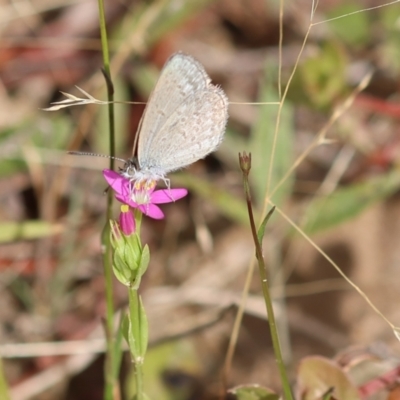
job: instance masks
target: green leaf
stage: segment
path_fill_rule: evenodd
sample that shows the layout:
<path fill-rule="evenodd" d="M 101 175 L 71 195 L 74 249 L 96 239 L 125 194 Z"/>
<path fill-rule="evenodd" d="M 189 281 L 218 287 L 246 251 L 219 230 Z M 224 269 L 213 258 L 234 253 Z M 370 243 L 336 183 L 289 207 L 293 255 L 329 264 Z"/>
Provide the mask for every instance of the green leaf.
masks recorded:
<path fill-rule="evenodd" d="M 140 333 L 140 340 L 139 342 L 140 346 L 139 351 L 139 355 L 144 359 L 147 350 L 148 342 L 148 329 L 149 331 L 148 325 L 148 321 L 143 304 L 141 297 L 139 297 L 139 317 L 140 321 L 139 325 L 140 329 L 139 335 Z"/>
<path fill-rule="evenodd" d="M 121 326 L 121 331 L 124 338 L 128 344 L 129 346 L 129 325 L 130 327 L 129 318 L 129 314 L 125 314 L 122 321 Z"/>
<path fill-rule="evenodd" d="M 317 198 L 310 203 L 304 215 L 306 222 L 302 229 L 308 234 L 313 234 L 322 230 L 331 228 L 358 215 L 367 208 L 395 193 L 400 187 L 400 171 L 394 169 L 394 171 L 382 176 L 372 178 L 365 182 L 353 184 L 349 187 L 342 188 L 337 190 L 327 198 Z"/>
<path fill-rule="evenodd" d="M 121 314 L 121 316 L 119 328 L 116 335 L 115 340 L 113 347 L 114 356 L 113 358 L 115 362 L 113 371 L 112 372 L 113 376 L 116 382 L 118 380 L 123 353 L 122 344 L 122 339 L 124 336 L 124 331 L 123 327 L 125 318 L 126 316 Z"/>
<path fill-rule="evenodd" d="M 299 75 L 298 77 L 301 81 L 302 89 L 306 97 L 307 102 L 318 108 L 325 109 L 330 109 L 332 104 L 339 98 L 345 94 L 347 90 L 346 76 L 347 60 L 346 53 L 339 44 L 328 41 L 322 44 L 314 57 L 310 57 L 299 66 Z"/>
<path fill-rule="evenodd" d="M 129 270 L 124 267 L 124 263 L 118 258 L 114 258 L 112 266 L 115 277 L 125 286 L 129 286 L 131 283 L 132 278 L 130 272 L 128 275 L 128 271 Z"/>
<path fill-rule="evenodd" d="M 63 230 L 63 226 L 60 224 L 53 224 L 48 222 L 37 220 L 39 221 L 11 222 L 6 222 L 0 223 L 0 243 L 12 242 L 19 240 L 25 240 L 36 239 L 50 236 L 61 233 Z"/>
<path fill-rule="evenodd" d="M 9 392 L 8 391 L 8 387 L 7 383 L 5 379 L 4 372 L 3 364 L 1 358 L 0 359 L 0 398 L 4 400 L 10 400 Z"/>
<path fill-rule="evenodd" d="M 136 290 L 139 288 L 141 281 L 142 276 L 143 276 L 146 271 L 150 261 L 150 253 L 149 249 L 147 245 L 146 244 L 141 253 L 141 256 L 137 267 L 135 267 L 135 272 L 136 273 L 132 274 L 132 277 L 130 281 L 130 285 L 131 289 Z"/>
<path fill-rule="evenodd" d="M 150 262 L 150 251 L 148 245 L 146 244 L 143 249 L 140 263 L 139 267 L 140 275 L 142 276 L 146 271 Z"/>
<path fill-rule="evenodd" d="M 194 0 L 183 2 L 177 8 L 169 2 L 164 0 L 157 2 L 152 2 L 144 3 L 147 5 L 138 6 L 134 14 L 134 21 L 130 24 L 125 24 L 130 30 L 120 33 L 119 39 L 125 39 L 127 34 L 131 36 L 135 30 L 140 36 L 142 42 L 147 44 L 149 47 L 170 32 L 176 30 L 179 25 L 186 23 L 186 21 L 196 15 L 209 4 L 213 0 Z M 137 87 L 144 97 L 148 97 L 153 90 L 160 72 L 154 65 L 137 65 L 132 70 L 131 77 L 135 87 Z M 144 25 L 143 20 L 152 21 L 147 28 L 145 33 L 141 31 Z"/>
<path fill-rule="evenodd" d="M 380 62 L 384 65 L 386 69 L 394 74 L 398 74 L 397 73 L 400 68 L 400 36 L 397 32 L 397 36 L 393 34 L 384 41 L 381 46 L 379 46 L 377 50 L 380 58 Z"/>
<path fill-rule="evenodd" d="M 5 177 L 17 172 L 26 170 L 25 155 L 22 149 L 26 148 L 31 151 L 34 155 L 45 160 L 48 160 L 51 166 L 53 159 L 56 164 L 60 161 L 59 153 L 52 153 L 51 150 L 62 150 L 65 154 L 66 143 L 71 134 L 71 121 L 70 117 L 55 114 L 51 117 L 47 113 L 45 118 L 35 117 L 35 121 L 28 119 L 16 127 L 5 129 L 0 131 L 0 146 L 9 159 L 4 159 L 0 161 L 0 177 Z"/>
<path fill-rule="evenodd" d="M 279 400 L 280 396 L 270 389 L 257 385 L 243 385 L 232 389 L 228 391 L 235 395 L 237 400 Z"/>
<path fill-rule="evenodd" d="M 151 4 L 157 4 L 157 9 L 158 13 L 157 18 L 153 18 L 154 22 L 146 31 L 146 35 L 142 34 L 147 40 L 146 42 L 149 47 L 153 44 L 157 42 L 170 32 L 175 30 L 182 24 L 189 20 L 193 17 L 199 15 L 202 9 L 203 9 L 213 1 L 211 0 L 192 0 L 190 1 L 185 1 L 180 3 L 178 7 L 169 1 L 161 1 L 154 3 L 148 3 Z M 154 15 L 156 10 L 155 9 L 150 12 Z"/>
<path fill-rule="evenodd" d="M 328 27 L 332 29 L 337 36 L 345 43 L 352 47 L 358 47 L 367 45 L 370 41 L 371 37 L 371 27 L 370 14 L 365 12 L 350 15 L 347 17 L 337 19 L 329 22 Z M 333 18 L 346 15 L 347 14 L 361 10 L 360 2 L 356 1 L 352 2 L 346 2 L 331 9 L 333 10 L 328 14 L 328 18 Z"/>
<path fill-rule="evenodd" d="M 245 201 L 241 198 L 237 199 L 231 194 L 219 188 L 218 186 L 198 177 L 195 177 L 185 172 L 181 172 L 174 175 L 171 180 L 178 185 L 182 185 L 202 197 L 211 202 L 227 217 L 239 223 L 248 225 L 248 214 Z"/>
<path fill-rule="evenodd" d="M 275 209 L 275 207 L 273 207 L 267 214 L 266 216 L 260 225 L 260 226 L 258 229 L 257 236 L 260 246 L 262 246 L 262 241 L 265 233 L 265 229 L 266 225 L 273 213 Z"/>
<path fill-rule="evenodd" d="M 129 293 L 128 332 L 128 343 L 132 357 L 135 363 L 142 363 L 147 349 L 148 341 L 148 322 L 144 307 L 140 297 L 135 289 L 130 288 Z"/>
<path fill-rule="evenodd" d="M 333 395 L 334 391 L 334 387 L 333 389 L 332 387 L 330 388 L 326 391 L 327 392 L 323 394 L 322 399 L 323 400 L 335 400 L 335 397 Z"/>
<path fill-rule="evenodd" d="M 192 380 L 184 380 L 178 385 L 169 385 L 163 377 L 166 371 L 180 371 L 189 376 L 197 377 L 203 375 L 203 366 L 200 361 L 192 340 L 187 338 L 182 338 L 179 340 L 171 341 L 149 348 L 143 368 L 144 382 L 144 387 L 149 397 L 155 400 L 186 400 L 193 395 L 193 391 Z M 125 382 L 125 398 L 132 399 L 136 391 L 136 387 L 134 375 L 135 371 L 133 366 Z"/>
<path fill-rule="evenodd" d="M 269 176 L 270 163 L 272 155 L 275 128 L 278 112 L 278 105 L 261 105 L 259 108 L 259 114 L 258 119 L 252 130 L 249 148 L 252 155 L 252 168 L 250 172 L 250 182 L 255 191 L 258 204 L 264 204 Z M 276 140 L 269 191 L 271 192 L 289 169 L 293 161 L 293 145 L 294 141 L 293 116 L 293 110 L 287 101 L 282 110 L 280 124 L 280 128 Z M 268 66 L 265 71 L 264 79 L 258 99 L 259 102 L 266 102 L 277 101 L 278 95 L 270 83 L 274 81 L 274 76 L 276 73 L 276 68 Z M 279 206 L 286 200 L 291 192 L 293 182 L 293 178 L 289 178 L 277 191 L 273 196 L 272 201 Z"/>
<path fill-rule="evenodd" d="M 134 263 L 134 260 L 126 259 L 126 248 L 124 239 L 121 239 L 118 245 L 114 248 L 113 257 L 113 261 L 112 265 L 114 273 L 118 280 L 123 284 L 129 286 L 134 278 L 134 270 L 132 270 L 130 262 Z"/>
<path fill-rule="evenodd" d="M 379 65 L 386 71 L 394 76 L 396 76 L 400 68 L 400 32 L 398 19 L 399 17 L 398 13 L 394 12 L 393 11 L 392 7 L 384 7 L 378 10 L 379 20 L 379 24 L 375 21 L 375 29 L 380 32 L 380 36 L 385 38 L 376 49 L 376 59 L 379 59 Z"/>

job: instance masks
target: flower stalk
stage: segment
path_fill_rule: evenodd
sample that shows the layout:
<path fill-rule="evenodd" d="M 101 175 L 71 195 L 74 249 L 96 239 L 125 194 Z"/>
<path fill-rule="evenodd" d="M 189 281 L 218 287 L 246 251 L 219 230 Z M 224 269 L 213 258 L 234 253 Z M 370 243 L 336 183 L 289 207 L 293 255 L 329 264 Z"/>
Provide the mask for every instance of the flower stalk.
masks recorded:
<path fill-rule="evenodd" d="M 138 292 L 141 280 L 148 267 L 150 259 L 150 253 L 147 245 L 141 246 L 140 231 L 142 214 L 158 219 L 164 218 L 164 214 L 157 204 L 172 202 L 186 196 L 187 189 L 175 189 L 155 190 L 155 181 L 133 182 L 117 173 L 111 170 L 104 170 L 103 175 L 110 187 L 115 193 L 116 199 L 121 202 L 121 207 L 118 222 L 110 219 L 110 242 L 113 249 L 112 268 L 116 277 L 128 290 L 129 303 L 128 312 L 125 316 L 121 326 L 122 334 L 128 344 L 132 362 L 134 363 L 136 384 L 136 400 L 142 400 L 146 398 L 143 389 L 143 364 L 148 342 L 148 323 L 143 304 Z"/>
<path fill-rule="evenodd" d="M 126 340 L 129 345 L 130 351 L 131 359 L 134 364 L 135 368 L 136 392 L 136 400 L 140 400 L 144 399 L 143 378 L 143 365 L 148 343 L 148 323 L 147 319 L 141 298 L 138 293 L 137 289 L 131 288 L 129 290 L 129 314 L 126 316 L 124 334 Z"/>
<path fill-rule="evenodd" d="M 142 367 L 148 343 L 148 323 L 144 308 L 140 297 L 138 293 L 138 289 L 143 275 L 146 271 L 150 260 L 150 253 L 147 245 L 142 246 L 138 230 L 131 230 L 127 228 L 140 227 L 140 213 L 137 213 L 138 217 L 136 223 L 132 224 L 131 217 L 133 221 L 132 213 L 128 206 L 121 205 L 120 223 L 114 221 L 110 221 L 111 231 L 110 241 L 113 248 L 113 270 L 116 277 L 123 285 L 127 286 L 128 290 L 129 303 L 128 312 L 125 316 L 121 327 L 123 336 L 128 344 L 132 361 L 135 367 L 136 389 L 136 399 L 140 400 L 144 399 L 143 385 L 143 376 Z M 124 227 L 125 222 L 128 225 Z"/>
<path fill-rule="evenodd" d="M 248 178 L 251 168 L 251 154 L 247 155 L 244 151 L 242 156 L 239 152 L 239 163 L 242 171 L 244 188 L 252 235 L 255 246 L 261 284 L 267 312 L 273 347 L 281 378 L 284 393 L 287 400 L 293 400 L 293 396 L 291 390 L 286 370 L 281 351 L 272 302 L 268 284 L 267 272 L 261 246 L 262 238 L 263 235 L 259 235 L 256 228 L 254 218 L 252 206 L 249 182 Z M 273 208 L 270 213 L 269 212 L 260 228 L 259 232 L 263 231 L 267 222 L 273 211 Z"/>
<path fill-rule="evenodd" d="M 114 339 L 114 315 L 113 292 L 113 283 L 111 259 L 111 248 L 108 222 L 111 217 L 111 211 L 113 198 L 110 192 L 107 197 L 107 208 L 106 223 L 102 233 L 103 263 L 105 280 L 106 304 L 106 310 L 105 325 L 107 346 L 104 376 L 105 374 L 105 383 L 104 400 L 118 400 L 121 398 L 118 382 L 119 365 L 117 365 L 119 358 L 118 353 L 122 350 L 116 347 Z M 110 168 L 114 169 L 115 143 L 115 130 L 114 107 L 113 103 L 114 99 L 114 92 L 111 75 L 105 14 L 104 4 L 104 0 L 98 0 L 100 30 L 102 47 L 103 63 L 104 68 L 103 73 L 106 81 L 108 104 L 109 130 L 110 154 Z"/>

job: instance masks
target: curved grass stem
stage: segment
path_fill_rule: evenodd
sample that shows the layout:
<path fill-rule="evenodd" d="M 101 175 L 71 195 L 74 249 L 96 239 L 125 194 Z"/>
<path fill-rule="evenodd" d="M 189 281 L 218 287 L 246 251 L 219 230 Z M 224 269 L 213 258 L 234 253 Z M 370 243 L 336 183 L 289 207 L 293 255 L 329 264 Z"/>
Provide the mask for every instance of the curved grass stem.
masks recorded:
<path fill-rule="evenodd" d="M 248 177 L 251 169 L 251 154 L 247 155 L 244 151 L 243 155 L 239 154 L 239 161 L 243 176 L 244 189 L 248 211 L 251 229 L 256 251 L 256 256 L 258 264 L 262 290 L 267 312 L 273 347 L 282 382 L 283 390 L 286 400 L 293 400 L 293 396 L 290 387 L 285 366 L 282 355 L 272 302 L 268 284 L 267 272 L 261 247 L 262 237 L 259 237 L 255 224 L 252 206 Z M 262 236 L 266 224 L 274 209 L 272 209 L 264 220 L 260 230 Z"/>

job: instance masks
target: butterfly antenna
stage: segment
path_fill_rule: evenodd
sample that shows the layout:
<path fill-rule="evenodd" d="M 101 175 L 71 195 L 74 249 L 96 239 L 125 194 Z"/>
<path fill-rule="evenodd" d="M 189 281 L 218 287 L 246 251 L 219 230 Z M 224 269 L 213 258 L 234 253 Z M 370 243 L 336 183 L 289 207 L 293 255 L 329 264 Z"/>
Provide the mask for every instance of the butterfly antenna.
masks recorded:
<path fill-rule="evenodd" d="M 102 154 L 88 152 L 72 151 L 68 151 L 67 153 L 72 155 L 87 156 L 92 156 L 110 159 L 121 161 L 125 163 L 126 163 L 126 160 L 121 158 L 111 156 Z"/>

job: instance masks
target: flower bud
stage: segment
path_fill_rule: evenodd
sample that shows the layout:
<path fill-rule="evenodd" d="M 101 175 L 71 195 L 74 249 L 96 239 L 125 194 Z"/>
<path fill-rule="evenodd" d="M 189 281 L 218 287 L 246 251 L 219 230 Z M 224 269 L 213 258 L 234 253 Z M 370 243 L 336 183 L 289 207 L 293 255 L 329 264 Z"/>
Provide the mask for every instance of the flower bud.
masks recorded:
<path fill-rule="evenodd" d="M 149 261 L 149 251 L 147 245 L 143 248 L 141 244 L 140 239 L 137 233 L 132 233 L 128 236 L 123 233 L 122 229 L 116 221 L 111 221 L 111 243 L 114 251 L 113 254 L 113 267 L 114 273 L 118 280 L 123 284 L 130 287 L 138 287 L 142 276 L 147 268 Z"/>

